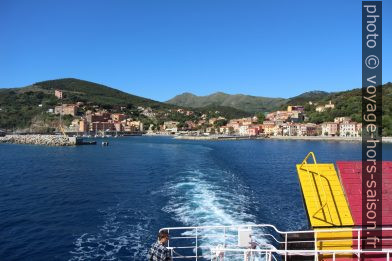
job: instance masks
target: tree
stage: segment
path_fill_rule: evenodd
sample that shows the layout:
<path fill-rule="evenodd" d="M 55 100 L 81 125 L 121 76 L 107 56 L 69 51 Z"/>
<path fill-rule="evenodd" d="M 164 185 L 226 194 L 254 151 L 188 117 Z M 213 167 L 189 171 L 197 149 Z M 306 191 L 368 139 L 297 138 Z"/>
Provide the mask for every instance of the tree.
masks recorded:
<path fill-rule="evenodd" d="M 257 115 L 256 116 L 258 119 L 258 123 L 263 123 L 265 119 L 265 117 L 264 113 L 260 112 L 259 112 L 255 114 Z"/>
<path fill-rule="evenodd" d="M 227 124 L 228 121 L 225 119 L 219 119 L 221 120 L 217 120 L 214 124 L 214 126 L 218 128 L 223 126 Z"/>

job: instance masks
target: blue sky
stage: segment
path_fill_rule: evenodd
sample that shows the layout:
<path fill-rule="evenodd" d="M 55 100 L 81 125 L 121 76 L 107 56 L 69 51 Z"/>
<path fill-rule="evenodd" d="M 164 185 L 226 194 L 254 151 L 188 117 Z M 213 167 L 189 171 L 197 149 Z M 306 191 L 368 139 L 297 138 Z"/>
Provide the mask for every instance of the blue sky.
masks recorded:
<path fill-rule="evenodd" d="M 361 86 L 361 1 L 355 0 L 304 1 L 192 0 L 116 0 L 112 1 L 42 0 L 1 0 L 0 5 L 0 87 L 19 87 L 43 80 L 72 77 L 100 83 L 137 95 L 163 101 L 183 92 L 191 92 L 202 96 L 218 91 L 273 97 L 291 97 L 306 91 L 316 90 L 333 91 L 352 89 Z M 383 1 L 383 82 L 392 81 L 391 24 L 392 2 Z"/>

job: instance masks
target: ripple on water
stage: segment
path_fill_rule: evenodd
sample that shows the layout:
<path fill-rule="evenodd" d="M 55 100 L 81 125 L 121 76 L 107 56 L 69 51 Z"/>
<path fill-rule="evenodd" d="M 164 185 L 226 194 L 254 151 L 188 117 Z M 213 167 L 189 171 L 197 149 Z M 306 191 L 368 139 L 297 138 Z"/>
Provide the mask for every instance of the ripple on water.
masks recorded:
<path fill-rule="evenodd" d="M 151 222 L 151 218 L 149 218 L 148 214 L 141 211 L 136 211 L 129 209 L 122 209 L 118 206 L 99 211 L 103 214 L 104 224 L 99 227 L 97 232 L 93 233 L 85 233 L 76 238 L 74 242 L 74 249 L 70 252 L 71 256 L 70 261 L 85 260 L 139 260 L 146 256 L 147 252 L 145 245 L 146 242 L 153 242 L 149 231 Z"/>

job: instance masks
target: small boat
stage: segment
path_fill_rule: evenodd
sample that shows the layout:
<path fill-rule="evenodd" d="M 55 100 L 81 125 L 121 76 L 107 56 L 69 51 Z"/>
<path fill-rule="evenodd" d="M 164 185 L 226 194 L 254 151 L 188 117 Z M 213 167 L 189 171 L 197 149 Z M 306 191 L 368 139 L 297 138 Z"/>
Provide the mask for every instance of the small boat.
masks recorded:
<path fill-rule="evenodd" d="M 109 142 L 107 141 L 103 141 L 102 144 L 102 146 L 109 146 Z"/>

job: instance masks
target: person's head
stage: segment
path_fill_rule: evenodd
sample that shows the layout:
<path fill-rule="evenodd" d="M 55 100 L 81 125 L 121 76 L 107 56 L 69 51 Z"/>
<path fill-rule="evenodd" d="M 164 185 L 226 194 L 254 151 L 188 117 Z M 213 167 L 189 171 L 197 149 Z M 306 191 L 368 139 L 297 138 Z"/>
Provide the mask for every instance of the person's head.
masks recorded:
<path fill-rule="evenodd" d="M 167 230 L 161 230 L 158 234 L 158 238 L 159 242 L 163 243 L 162 244 L 166 243 L 169 239 L 169 234 Z"/>

